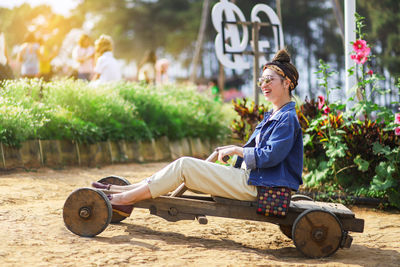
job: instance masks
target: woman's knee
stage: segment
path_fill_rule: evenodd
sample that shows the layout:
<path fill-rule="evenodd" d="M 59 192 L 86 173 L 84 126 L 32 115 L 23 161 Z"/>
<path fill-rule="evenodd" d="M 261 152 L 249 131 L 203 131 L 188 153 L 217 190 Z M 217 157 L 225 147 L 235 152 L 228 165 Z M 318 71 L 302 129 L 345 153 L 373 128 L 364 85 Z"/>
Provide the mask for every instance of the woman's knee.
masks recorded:
<path fill-rule="evenodd" d="M 185 156 L 183 157 L 182 157 L 177 160 L 177 164 L 182 168 L 184 168 L 188 166 L 189 165 L 191 165 L 191 161 L 192 162 L 194 158 Z"/>
<path fill-rule="evenodd" d="M 180 158 L 176 161 L 177 167 L 181 170 L 182 174 L 186 172 L 185 171 L 191 170 L 199 160 L 200 159 L 192 158 L 194 157 L 189 157 L 185 156 Z"/>

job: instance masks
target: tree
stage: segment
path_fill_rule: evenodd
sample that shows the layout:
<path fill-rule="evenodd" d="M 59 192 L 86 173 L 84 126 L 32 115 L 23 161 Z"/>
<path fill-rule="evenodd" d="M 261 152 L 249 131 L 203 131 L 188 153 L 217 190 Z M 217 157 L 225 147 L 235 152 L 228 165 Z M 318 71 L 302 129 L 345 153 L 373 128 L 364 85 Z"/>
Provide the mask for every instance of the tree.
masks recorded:
<path fill-rule="evenodd" d="M 193 0 L 169 0 L 157 1 L 135 0 L 116 0 L 112 1 L 104 0 L 84 0 L 77 8 L 75 12 L 80 16 L 92 18 L 97 21 L 93 29 L 93 34 L 98 35 L 105 33 L 111 35 L 114 40 L 116 48 L 115 54 L 119 57 L 140 59 L 146 49 L 159 49 L 164 53 L 168 53 L 173 56 L 178 57 L 186 53 L 190 55 L 194 48 L 196 37 L 199 27 L 202 2 Z M 191 57 L 186 56 L 186 63 L 190 62 Z"/>
<path fill-rule="evenodd" d="M 201 18 L 201 24 L 196 44 L 195 51 L 192 62 L 191 67 L 192 67 L 190 79 L 193 83 L 195 81 L 197 74 L 197 66 L 199 62 L 204 39 L 207 25 L 209 8 L 210 1 L 209 0 L 205 0 L 203 4 L 203 6 Z"/>
<path fill-rule="evenodd" d="M 398 77 L 400 76 L 400 15 L 400 1 L 396 0 L 383 0 L 379 2 L 379 5 L 374 4 L 373 1 L 359 0 L 357 2 L 359 10 L 358 13 L 366 18 L 366 22 L 365 33 L 366 33 L 368 42 L 374 44 L 372 48 L 377 56 L 377 59 L 380 65 L 381 65 L 389 71 L 391 75 Z"/>
<path fill-rule="evenodd" d="M 34 31 L 36 37 L 40 37 L 46 39 L 46 42 L 51 46 L 60 46 L 65 36 L 72 28 L 82 26 L 83 20 L 73 16 L 68 18 L 58 14 L 53 13 L 50 6 L 44 5 L 33 7 L 27 4 L 22 5 L 12 9 L 0 8 L 0 18 L 2 22 L 0 25 L 0 32 L 4 32 L 6 35 L 6 41 L 9 51 L 13 50 L 11 48 L 22 43 L 27 32 Z"/>

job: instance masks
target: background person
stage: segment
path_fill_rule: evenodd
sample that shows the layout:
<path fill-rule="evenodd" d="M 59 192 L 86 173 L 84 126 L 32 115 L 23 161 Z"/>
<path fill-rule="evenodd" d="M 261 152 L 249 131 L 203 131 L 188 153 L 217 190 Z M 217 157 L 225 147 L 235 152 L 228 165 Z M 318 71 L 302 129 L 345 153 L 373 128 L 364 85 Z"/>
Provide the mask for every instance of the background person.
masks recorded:
<path fill-rule="evenodd" d="M 167 59 L 163 58 L 159 60 L 158 59 L 155 65 L 156 75 L 156 84 L 159 85 L 165 84 L 168 83 L 169 79 L 168 74 L 169 62 Z"/>
<path fill-rule="evenodd" d="M 44 81 L 50 81 L 52 74 L 52 69 L 51 62 L 57 55 L 57 51 L 56 47 L 54 47 L 50 50 L 48 46 L 43 39 L 39 39 L 40 48 L 39 51 L 39 77 L 43 78 Z"/>
<path fill-rule="evenodd" d="M 5 37 L 3 33 L 0 33 L 0 83 L 2 80 L 13 79 L 14 79 L 14 75 L 12 70 L 8 63 L 9 63 L 9 60 L 6 47 Z"/>
<path fill-rule="evenodd" d="M 113 54 L 113 42 L 111 37 L 107 35 L 101 35 L 95 42 L 95 50 L 96 64 L 94 70 L 95 74 L 93 79 L 95 82 L 95 84 L 99 84 L 108 82 L 113 81 L 118 81 L 122 79 L 122 76 L 119 64 L 118 63 Z"/>
<path fill-rule="evenodd" d="M 216 102 L 221 102 L 221 95 L 220 90 L 218 86 L 217 80 L 215 79 L 213 79 L 209 81 L 208 85 L 211 95 L 212 99 Z"/>
<path fill-rule="evenodd" d="M 21 76 L 25 78 L 34 78 L 39 76 L 39 52 L 40 46 L 35 37 L 33 33 L 28 33 L 25 38 L 24 43 L 21 45 L 20 50 L 17 56 L 17 60 L 21 63 Z"/>
<path fill-rule="evenodd" d="M 131 212 L 132 206 L 118 206 L 132 204 L 145 199 L 155 198 L 174 190 L 184 181 L 187 188 L 217 196 L 233 199 L 252 201 L 257 199 L 258 189 L 268 187 L 282 187 L 297 191 L 302 182 L 303 154 L 302 132 L 297 117 L 295 107 L 295 103 L 291 101 L 291 93 L 297 85 L 298 73 L 296 69 L 290 62 L 290 57 L 286 50 L 279 50 L 272 61 L 266 64 L 259 83 L 265 98 L 272 103 L 274 109 L 264 115 L 264 119 L 260 122 L 247 142 L 243 147 L 232 145 L 217 148 L 219 162 L 224 162 L 223 156 L 239 155 L 235 167 L 227 166 L 189 157 L 183 157 L 171 163 L 148 178 L 136 184 L 126 186 L 106 185 L 94 182 L 92 186 L 121 192 L 109 196 L 110 201 L 113 205 L 113 209 L 120 210 L 127 214 Z"/>
<path fill-rule="evenodd" d="M 154 84 L 156 76 L 155 63 L 156 65 L 156 57 L 154 51 L 150 50 L 149 50 L 147 51 L 146 51 L 144 56 L 138 66 L 138 80 L 150 84 Z"/>
<path fill-rule="evenodd" d="M 86 34 L 82 34 L 79 39 L 77 45 L 73 50 L 72 55 L 77 65 L 77 74 L 79 79 L 83 79 L 89 81 L 93 73 L 94 64 L 94 60 L 95 50 L 92 44 L 90 37 Z"/>

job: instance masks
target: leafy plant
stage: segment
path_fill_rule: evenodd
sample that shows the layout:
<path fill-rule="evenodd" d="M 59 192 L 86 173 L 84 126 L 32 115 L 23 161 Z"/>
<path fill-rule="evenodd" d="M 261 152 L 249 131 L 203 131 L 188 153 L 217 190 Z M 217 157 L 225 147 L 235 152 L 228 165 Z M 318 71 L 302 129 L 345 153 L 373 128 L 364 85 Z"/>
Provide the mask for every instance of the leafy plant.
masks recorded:
<path fill-rule="evenodd" d="M 243 100 L 237 99 L 232 101 L 234 108 L 238 115 L 240 120 L 234 119 L 231 125 L 231 129 L 233 134 L 233 137 L 243 141 L 247 141 L 250 136 L 259 122 L 264 118 L 264 114 L 267 110 L 267 107 L 263 104 L 259 105 L 255 105 L 254 101 L 251 101 L 249 105 L 246 98 L 241 99 Z"/>
<path fill-rule="evenodd" d="M 329 101 L 330 92 L 339 88 L 331 87 L 328 81 L 330 77 L 336 74 L 324 61 L 320 60 L 319 69 L 316 73 L 321 81 L 320 85 L 325 91 L 327 97 L 319 96 L 317 100 L 306 98 L 305 102 L 297 108 L 297 114 L 303 133 L 304 155 L 304 187 L 312 191 L 318 190 L 330 194 L 339 193 L 345 193 L 358 196 L 376 197 L 388 200 L 391 206 L 400 208 L 400 113 L 394 114 L 391 109 L 377 104 L 372 101 L 372 94 L 386 94 L 389 90 L 379 89 L 376 83 L 384 77 L 365 69 L 371 55 L 369 46 L 363 39 L 362 29 L 363 25 L 361 16 L 357 16 L 357 26 L 359 39 L 353 44 L 354 52 L 351 57 L 358 64 L 356 68 L 349 70 L 350 75 L 361 73 L 359 81 L 353 90 L 360 100 L 350 108 L 346 108 L 346 103 Z M 263 117 L 264 108 L 255 107 L 253 102 L 249 108 L 246 100 L 233 102 L 235 109 L 241 118 L 232 122 L 232 132 L 242 140 L 246 141 L 255 126 Z M 371 94 L 367 96 L 365 86 L 371 86 Z M 391 103 L 399 106 L 399 101 Z M 354 96 L 348 100 L 354 101 Z M 400 87 L 400 78 L 397 86 Z"/>
<path fill-rule="evenodd" d="M 338 190 L 352 194 L 384 198 L 388 198 L 391 205 L 400 208 L 400 198 L 399 151 L 400 139 L 393 130 L 395 126 L 394 113 L 389 109 L 372 102 L 372 95 L 366 95 L 365 86 L 370 85 L 372 89 L 371 93 L 386 94 L 387 90 L 379 89 L 376 85 L 378 80 L 383 79 L 380 75 L 365 71 L 365 65 L 371 56 L 369 46 L 362 38 L 361 30 L 363 17 L 357 16 L 357 23 L 359 39 L 353 45 L 355 53 L 350 56 L 357 62 L 357 67 L 349 72 L 352 76 L 361 71 L 360 79 L 355 88 L 355 92 L 359 100 L 353 107 L 346 110 L 346 105 L 342 103 L 330 103 L 320 96 L 318 101 L 307 101 L 298 109 L 298 117 L 304 133 L 303 138 L 305 149 L 305 186 L 309 188 L 319 188 L 325 190 Z M 319 77 L 322 81 L 320 85 L 324 87 L 328 100 L 330 91 L 338 88 L 330 88 L 328 84 L 328 77 L 335 72 L 329 72 L 329 66 L 320 61 Z"/>

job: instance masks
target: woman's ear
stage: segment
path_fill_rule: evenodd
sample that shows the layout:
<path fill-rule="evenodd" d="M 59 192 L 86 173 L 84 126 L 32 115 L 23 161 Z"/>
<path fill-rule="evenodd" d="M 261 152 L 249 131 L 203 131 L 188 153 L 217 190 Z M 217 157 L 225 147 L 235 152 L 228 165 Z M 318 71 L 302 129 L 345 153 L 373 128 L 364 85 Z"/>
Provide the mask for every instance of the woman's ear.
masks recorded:
<path fill-rule="evenodd" d="M 289 87 L 291 82 L 287 77 L 284 81 L 285 90 L 286 89 L 290 90 L 289 89 Z"/>

